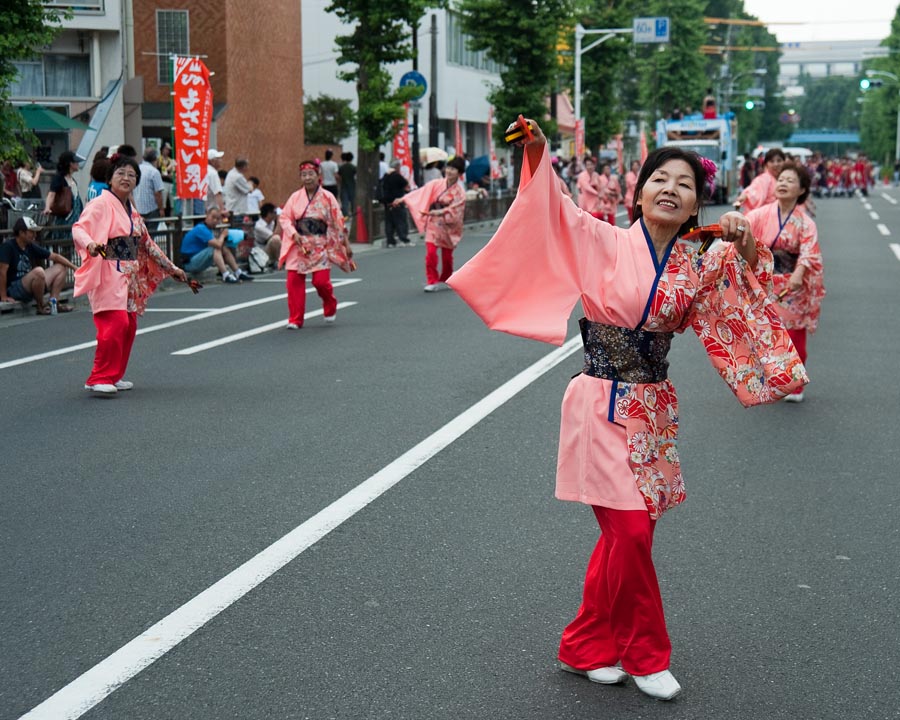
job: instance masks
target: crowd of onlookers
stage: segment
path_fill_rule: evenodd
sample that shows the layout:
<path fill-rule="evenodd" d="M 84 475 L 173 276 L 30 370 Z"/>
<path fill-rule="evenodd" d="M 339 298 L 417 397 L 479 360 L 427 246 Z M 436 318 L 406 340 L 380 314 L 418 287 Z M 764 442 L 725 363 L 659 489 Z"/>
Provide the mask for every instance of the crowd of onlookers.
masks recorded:
<path fill-rule="evenodd" d="M 831 157 L 815 152 L 804 157 L 795 157 L 786 149 L 786 159 L 795 161 L 803 165 L 809 173 L 811 181 L 811 194 L 815 197 L 850 197 L 856 194 L 867 195 L 870 188 L 874 186 L 880 173 L 879 168 L 862 153 L 853 157 L 846 155 L 839 157 Z M 760 152 L 755 158 L 746 153 L 740 171 L 740 188 L 747 188 L 755 177 L 765 171 L 765 153 Z M 894 168 L 894 183 L 900 185 L 900 160 Z"/>

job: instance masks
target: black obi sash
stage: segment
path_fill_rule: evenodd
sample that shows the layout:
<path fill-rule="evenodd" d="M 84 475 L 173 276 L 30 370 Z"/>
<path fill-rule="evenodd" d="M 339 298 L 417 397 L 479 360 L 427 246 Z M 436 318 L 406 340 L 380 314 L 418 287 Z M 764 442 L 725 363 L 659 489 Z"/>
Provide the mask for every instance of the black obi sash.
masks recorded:
<path fill-rule="evenodd" d="M 795 254 L 782 249 L 772 249 L 774 264 L 774 274 L 787 274 L 791 273 L 795 270 L 800 253 Z"/>
<path fill-rule="evenodd" d="M 302 217 L 295 221 L 295 229 L 300 235 L 311 236 L 321 236 L 327 234 L 328 225 L 324 220 L 313 218 Z"/>
<path fill-rule="evenodd" d="M 585 365 L 582 372 L 592 377 L 635 383 L 656 383 L 667 379 L 668 362 L 666 358 L 674 333 L 670 332 L 654 332 L 602 324 L 582 318 L 579 322 L 584 346 Z"/>
<path fill-rule="evenodd" d="M 141 238 L 132 236 L 122 236 L 108 239 L 106 247 L 106 260 L 119 260 L 134 261 L 138 259 L 138 250 L 139 242 Z"/>

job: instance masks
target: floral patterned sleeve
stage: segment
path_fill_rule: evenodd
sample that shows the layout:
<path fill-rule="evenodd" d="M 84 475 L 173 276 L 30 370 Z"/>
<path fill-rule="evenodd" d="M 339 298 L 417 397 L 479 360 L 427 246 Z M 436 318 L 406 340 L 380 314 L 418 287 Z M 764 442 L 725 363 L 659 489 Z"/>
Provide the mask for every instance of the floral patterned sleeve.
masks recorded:
<path fill-rule="evenodd" d="M 141 239 L 141 242 L 147 252 L 148 256 L 161 268 L 170 275 L 176 270 L 176 265 L 171 261 L 157 244 L 152 240 L 146 231 Z"/>
<path fill-rule="evenodd" d="M 773 259 L 770 250 L 757 241 L 758 262 L 755 271 L 751 271 L 732 243 L 722 244 L 692 262 L 698 277 L 698 291 L 683 327 L 690 325 L 701 341 L 714 367 L 744 406 L 775 402 L 805 385 L 808 381 L 805 369 L 779 317 L 776 306 L 769 300 Z"/>

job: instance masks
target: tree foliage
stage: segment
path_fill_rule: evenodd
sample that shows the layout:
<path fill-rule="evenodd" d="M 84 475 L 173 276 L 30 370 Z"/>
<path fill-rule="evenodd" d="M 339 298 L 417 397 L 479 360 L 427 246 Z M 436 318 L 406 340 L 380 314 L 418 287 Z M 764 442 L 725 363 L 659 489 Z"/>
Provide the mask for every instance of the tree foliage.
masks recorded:
<path fill-rule="evenodd" d="M 795 106 L 800 116 L 799 127 L 804 129 L 856 131 L 859 129 L 859 104 L 856 102 L 859 94 L 858 80 L 852 77 L 832 76 L 813 78 L 807 74 L 800 77 L 800 83 L 804 90 L 804 95 L 798 99 Z"/>
<path fill-rule="evenodd" d="M 882 80 L 882 86 L 872 88 L 861 95 L 857 90 L 854 95 L 862 98 L 860 120 L 860 137 L 862 149 L 879 162 L 892 165 L 895 158 L 895 146 L 900 118 L 898 107 L 900 100 L 900 81 L 893 80 L 890 76 L 900 77 L 900 8 L 899 6 L 891 23 L 890 35 L 879 44 L 889 50 L 886 57 L 873 59 L 866 63 L 866 70 L 873 70 L 891 75 L 876 75 L 872 79 Z"/>
<path fill-rule="evenodd" d="M 304 101 L 304 135 L 306 143 L 319 145 L 336 144 L 351 134 L 356 115 L 350 106 L 352 101 L 322 94 Z"/>
<path fill-rule="evenodd" d="M 547 97 L 556 90 L 557 72 L 557 45 L 567 30 L 571 30 L 574 6 L 572 0 L 534 0 L 530 2 L 510 3 L 503 0 L 460 0 L 457 7 L 461 15 L 461 24 L 465 33 L 471 37 L 470 48 L 477 51 L 485 51 L 490 58 L 501 65 L 500 84 L 493 87 L 487 97 L 494 106 L 498 122 L 494 129 L 499 142 L 507 125 L 520 114 L 543 121 L 548 115 Z M 545 128 L 550 135 L 556 129 L 549 125 Z"/>
<path fill-rule="evenodd" d="M 17 60 L 29 59 L 39 55 L 41 47 L 50 44 L 61 29 L 61 20 L 71 17 L 69 13 L 45 7 L 39 0 L 14 0 L 0 4 L 0 28 L 5 29 L 0 34 L 0 147 L 5 158 L 24 153 L 23 140 L 35 145 L 36 139 L 25 126 L 22 115 L 9 103 L 11 84 L 17 80 L 18 72 L 13 62 Z"/>

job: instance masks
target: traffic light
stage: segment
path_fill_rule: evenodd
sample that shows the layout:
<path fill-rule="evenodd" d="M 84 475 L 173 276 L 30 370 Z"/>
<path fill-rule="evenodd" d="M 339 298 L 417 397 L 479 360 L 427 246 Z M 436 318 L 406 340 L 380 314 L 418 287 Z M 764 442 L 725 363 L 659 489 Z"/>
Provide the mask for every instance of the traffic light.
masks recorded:
<path fill-rule="evenodd" d="M 755 106 L 755 104 L 753 100 L 747 100 L 744 105 L 745 109 L 749 111 L 753 110 Z"/>
<path fill-rule="evenodd" d="M 859 86 L 862 91 L 866 91 L 872 88 L 880 88 L 883 84 L 883 80 L 877 79 L 864 78 L 859 81 Z"/>

